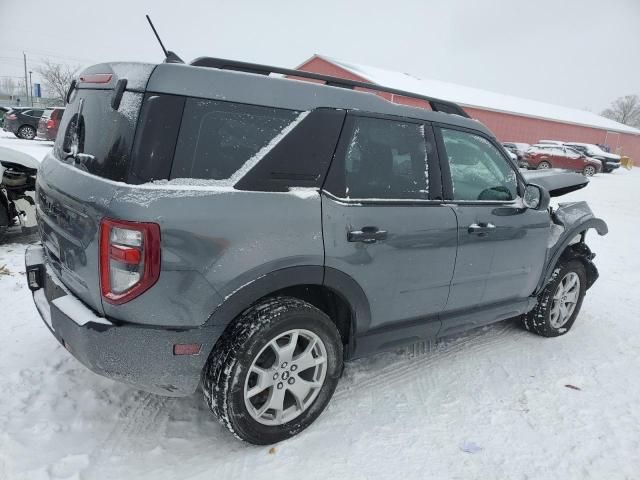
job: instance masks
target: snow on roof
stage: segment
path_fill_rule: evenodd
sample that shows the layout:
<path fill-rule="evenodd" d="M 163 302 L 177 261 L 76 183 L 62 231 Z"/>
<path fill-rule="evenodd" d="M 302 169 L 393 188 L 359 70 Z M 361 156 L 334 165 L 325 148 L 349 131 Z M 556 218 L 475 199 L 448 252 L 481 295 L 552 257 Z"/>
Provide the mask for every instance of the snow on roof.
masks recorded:
<path fill-rule="evenodd" d="M 356 64 L 321 55 L 315 56 L 343 68 L 378 85 L 399 89 L 454 102 L 462 106 L 475 107 L 493 111 L 509 113 L 604 129 L 613 131 L 640 135 L 640 130 L 603 117 L 591 112 L 493 92 L 432 79 L 422 79 L 406 73 L 395 72 L 378 68 Z"/>

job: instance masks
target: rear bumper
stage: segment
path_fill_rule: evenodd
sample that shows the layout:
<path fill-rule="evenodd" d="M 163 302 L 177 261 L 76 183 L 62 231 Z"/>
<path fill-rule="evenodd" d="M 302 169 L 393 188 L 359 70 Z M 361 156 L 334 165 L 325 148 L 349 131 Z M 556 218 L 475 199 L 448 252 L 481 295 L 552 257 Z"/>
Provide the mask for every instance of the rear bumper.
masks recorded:
<path fill-rule="evenodd" d="M 37 130 L 36 137 L 43 140 L 51 141 L 55 140 L 57 132 L 57 130 L 52 129 L 48 129 L 44 127 L 39 126 Z"/>
<path fill-rule="evenodd" d="M 192 394 L 198 387 L 201 372 L 209 354 L 222 332 L 223 326 L 185 329 L 163 328 L 117 323 L 96 314 L 65 288 L 53 270 L 47 265 L 43 248 L 39 245 L 29 246 L 25 254 L 26 271 L 37 310 L 54 337 L 81 363 L 97 374 L 126 383 L 150 392 L 167 396 L 184 396 Z M 198 343 L 202 345 L 199 355 L 173 355 L 174 344 L 189 344 Z"/>
<path fill-rule="evenodd" d="M 6 121 L 5 119 L 5 123 L 3 125 L 3 130 L 7 132 L 13 133 L 15 134 L 17 130 L 17 126 L 15 121 L 10 121 L 12 120 Z"/>

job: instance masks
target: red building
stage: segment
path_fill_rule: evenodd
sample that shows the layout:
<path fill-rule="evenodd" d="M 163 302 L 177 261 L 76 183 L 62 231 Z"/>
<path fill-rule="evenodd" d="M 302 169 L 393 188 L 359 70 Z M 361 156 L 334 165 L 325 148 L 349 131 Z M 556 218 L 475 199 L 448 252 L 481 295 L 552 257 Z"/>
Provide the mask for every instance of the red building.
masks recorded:
<path fill-rule="evenodd" d="M 532 144 L 544 139 L 579 142 L 606 145 L 614 152 L 633 158 L 636 164 L 640 166 L 640 130 L 628 126 L 587 111 L 554 105 L 430 79 L 420 79 L 411 75 L 351 63 L 324 56 L 314 55 L 297 68 L 301 70 L 386 86 L 455 102 L 462 106 L 469 115 L 485 124 L 501 142 L 522 142 Z M 385 93 L 375 92 L 393 102 L 426 108 L 430 108 L 427 101 Z"/>

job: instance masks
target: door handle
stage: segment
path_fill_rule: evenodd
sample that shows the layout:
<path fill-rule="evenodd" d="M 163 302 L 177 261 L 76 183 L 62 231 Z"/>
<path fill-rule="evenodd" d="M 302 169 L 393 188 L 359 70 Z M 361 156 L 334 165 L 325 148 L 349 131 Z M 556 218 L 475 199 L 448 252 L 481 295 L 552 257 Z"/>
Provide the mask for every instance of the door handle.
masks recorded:
<path fill-rule="evenodd" d="M 362 229 L 348 232 L 347 238 L 349 242 L 359 242 L 367 244 L 371 244 L 375 243 L 380 240 L 386 240 L 388 233 L 386 230 L 381 230 L 377 227 L 373 226 L 362 227 Z"/>
<path fill-rule="evenodd" d="M 490 232 L 497 227 L 491 223 L 481 222 L 479 223 L 475 223 L 471 224 L 468 228 L 468 233 L 477 235 L 482 237 L 487 236 L 489 232 Z"/>

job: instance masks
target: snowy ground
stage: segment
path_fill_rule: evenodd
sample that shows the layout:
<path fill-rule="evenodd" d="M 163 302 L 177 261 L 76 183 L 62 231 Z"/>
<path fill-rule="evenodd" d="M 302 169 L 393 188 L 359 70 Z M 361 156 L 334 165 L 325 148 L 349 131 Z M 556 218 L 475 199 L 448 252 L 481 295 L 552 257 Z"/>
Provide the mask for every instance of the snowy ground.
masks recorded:
<path fill-rule="evenodd" d="M 610 234 L 604 238 L 590 233 L 589 243 L 598 254 L 596 261 L 602 277 L 589 292 L 575 326 L 568 335 L 555 339 L 542 339 L 507 321 L 431 346 L 417 345 L 398 353 L 381 355 L 349 364 L 332 402 L 315 424 L 297 437 L 271 448 L 246 446 L 233 438 L 212 418 L 199 395 L 182 399 L 169 399 L 141 392 L 92 374 L 60 347 L 39 319 L 24 281 L 23 252 L 28 240 L 15 235 L 0 251 L 0 479 L 189 479 L 384 478 L 634 479 L 640 477 L 640 263 L 637 247 L 640 236 L 640 170 L 596 176 L 587 188 L 564 198 L 589 200 L 595 212 L 609 223 Z M 21 141 L 0 133 L 0 146 L 18 146 L 28 152 L 44 153 L 47 145 Z"/>

